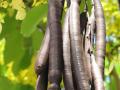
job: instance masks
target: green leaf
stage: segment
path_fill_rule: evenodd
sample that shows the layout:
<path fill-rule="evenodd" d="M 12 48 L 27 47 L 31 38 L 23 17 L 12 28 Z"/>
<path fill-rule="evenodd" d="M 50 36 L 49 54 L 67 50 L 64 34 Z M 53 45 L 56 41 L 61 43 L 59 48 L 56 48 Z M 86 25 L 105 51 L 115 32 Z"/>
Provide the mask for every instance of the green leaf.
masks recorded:
<path fill-rule="evenodd" d="M 13 85 L 12 85 L 11 81 L 4 77 L 1 78 L 0 76 L 0 90 L 12 90 Z"/>
<path fill-rule="evenodd" d="M 30 40 L 26 40 L 20 33 L 20 28 L 21 22 L 19 21 L 17 21 L 13 18 L 15 17 L 9 18 L 8 17 L 4 20 L 6 20 L 6 23 L 3 24 L 3 31 L 0 36 L 0 39 L 3 39 L 4 38 L 6 42 L 5 44 L 4 57 L 5 64 L 9 64 L 7 63 L 11 62 L 15 63 L 13 65 L 13 70 L 14 74 L 18 74 L 20 70 L 27 68 L 30 64 L 33 51 L 31 51 L 32 44 L 31 43 L 28 47 L 29 41 Z"/>
<path fill-rule="evenodd" d="M 47 13 L 47 4 L 43 4 L 45 5 L 41 5 L 37 7 L 32 8 L 32 9 L 28 12 L 26 17 L 22 23 L 21 27 L 21 31 L 22 35 L 24 35 L 26 37 L 32 36 L 30 35 L 35 31 L 38 24 L 39 24 L 40 20 L 42 20 L 42 19 Z"/>
<path fill-rule="evenodd" d="M 22 84 L 17 84 L 13 86 L 15 87 L 11 90 L 34 90 L 34 88 L 30 85 L 26 84 L 28 85 L 25 85 L 21 83 Z"/>
<path fill-rule="evenodd" d="M 5 65 L 0 65 L 0 77 L 3 76 L 5 76 L 6 72 L 7 69 Z"/>
<path fill-rule="evenodd" d="M 0 90 L 35 90 L 33 89 L 35 88 L 28 84 L 18 83 L 16 83 L 14 81 L 14 83 L 6 78 L 4 77 L 0 77 Z"/>
<path fill-rule="evenodd" d="M 110 84 L 111 90 L 117 90 L 116 85 L 115 77 L 111 76 L 111 86 Z"/>
<path fill-rule="evenodd" d="M 88 0 L 86 1 L 87 5 L 89 14 L 91 14 L 92 4 L 91 0 Z"/>
<path fill-rule="evenodd" d="M 1 39 L 5 38 L 6 44 L 5 43 L 4 57 L 5 63 L 8 63 L 12 60 L 16 61 L 20 59 L 21 59 L 24 54 L 25 50 L 23 48 L 23 38 L 21 34 L 20 33 L 20 26 L 21 22 L 20 21 L 16 21 L 13 16 L 13 18 L 6 17 L 5 19 L 6 23 L 3 24 L 3 30 L 0 36 Z"/>
<path fill-rule="evenodd" d="M 32 35 L 32 44 L 34 53 L 36 54 L 36 53 L 40 48 L 40 47 L 44 34 L 41 30 L 41 32 L 38 30 L 36 30 Z"/>
<path fill-rule="evenodd" d="M 83 12 L 85 8 L 85 0 L 82 0 L 80 6 L 80 12 Z"/>
<path fill-rule="evenodd" d="M 115 68 L 116 72 L 118 75 L 119 77 L 120 75 L 120 63 L 116 63 Z"/>
<path fill-rule="evenodd" d="M 0 22 L 0 34 L 2 31 L 2 24 Z"/>
<path fill-rule="evenodd" d="M 25 53 L 24 51 L 23 55 L 21 59 L 16 61 L 13 66 L 13 71 L 15 75 L 16 73 L 16 76 L 19 72 L 21 70 L 25 69 L 30 65 L 33 53 L 32 46 L 32 39 L 30 38 L 24 38 L 23 42 L 24 40 L 24 47 Z"/>

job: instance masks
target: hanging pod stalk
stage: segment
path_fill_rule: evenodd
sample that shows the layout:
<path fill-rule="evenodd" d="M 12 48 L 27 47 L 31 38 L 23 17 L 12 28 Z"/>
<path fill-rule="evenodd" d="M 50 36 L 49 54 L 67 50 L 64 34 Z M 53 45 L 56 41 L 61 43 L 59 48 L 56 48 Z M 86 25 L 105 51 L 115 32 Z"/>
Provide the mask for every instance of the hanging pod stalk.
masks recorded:
<path fill-rule="evenodd" d="M 63 56 L 62 41 L 62 35 L 61 20 L 63 8 L 64 2 L 64 0 L 49 0 L 48 3 L 48 23 L 50 31 L 50 46 L 49 61 L 49 68 L 48 79 L 49 85 L 48 90 L 60 90 L 60 83 L 62 78 L 63 70 Z"/>
<path fill-rule="evenodd" d="M 105 23 L 103 10 L 100 0 L 93 0 L 94 2 L 95 13 L 96 25 L 97 29 L 96 34 L 96 57 L 97 63 L 100 68 L 102 75 L 104 75 L 104 66 L 105 52 L 106 43 L 105 40 L 106 34 L 105 27 Z"/>
<path fill-rule="evenodd" d="M 63 29 L 63 50 L 64 64 L 64 72 L 63 79 L 64 77 L 65 90 L 74 90 L 73 80 L 72 75 L 71 61 L 71 57 L 70 44 L 70 38 L 69 33 L 70 35 L 69 28 L 70 30 L 69 25 L 69 8 L 68 10 L 65 17 Z"/>
<path fill-rule="evenodd" d="M 43 40 L 42 43 L 40 50 L 38 53 L 36 62 L 35 63 L 35 71 L 38 76 L 42 71 L 44 71 L 45 68 L 47 68 L 48 60 L 49 48 L 50 34 L 50 33 L 48 26 Z"/>
<path fill-rule="evenodd" d="M 79 6 L 79 2 L 81 1 L 77 0 L 71 0 L 70 11 L 70 32 L 71 44 L 72 60 L 73 73 L 74 72 L 73 74 L 77 85 L 77 90 L 90 90 L 90 88 L 87 77 L 86 73 L 85 72 L 84 63 L 83 59 L 84 61 L 83 54 L 84 56 L 83 52 L 84 54 L 82 39 L 80 32 L 81 32 L 80 29 L 80 21 Z"/>

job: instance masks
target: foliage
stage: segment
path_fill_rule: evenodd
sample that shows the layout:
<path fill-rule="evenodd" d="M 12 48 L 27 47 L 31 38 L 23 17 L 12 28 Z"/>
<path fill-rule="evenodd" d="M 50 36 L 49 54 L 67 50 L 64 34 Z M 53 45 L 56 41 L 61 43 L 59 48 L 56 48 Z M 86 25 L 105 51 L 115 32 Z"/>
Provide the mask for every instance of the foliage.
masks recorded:
<path fill-rule="evenodd" d="M 110 0 L 106 1 L 102 0 L 103 1 L 102 3 L 104 8 L 106 23 L 106 30 L 107 34 L 106 41 L 107 42 L 106 46 L 107 44 L 106 49 L 106 54 L 105 69 L 105 76 L 106 84 L 105 82 L 106 88 L 106 90 L 119 90 L 120 88 L 120 63 L 119 59 L 120 61 L 120 35 L 119 37 L 120 31 L 120 22 L 119 24 L 120 18 L 120 12 L 118 7 L 118 3 L 117 0 Z"/>
<path fill-rule="evenodd" d="M 0 90 L 34 90 L 35 86 L 36 76 L 34 72 L 34 64 L 36 55 L 38 50 L 39 50 L 41 42 L 43 38 L 45 29 L 46 29 L 47 6 L 47 0 L 0 0 Z M 102 4 L 104 8 L 104 12 L 106 21 L 106 29 L 107 35 L 106 40 L 107 44 L 106 49 L 105 72 L 105 84 L 106 90 L 120 90 L 120 60 L 119 62 L 120 56 L 120 22 L 119 24 L 120 18 L 120 12 L 118 8 L 117 0 L 102 0 Z M 91 5 L 90 0 L 87 1 L 89 8 L 91 8 Z M 82 11 L 84 5 L 80 7 Z M 83 0 L 82 4 L 84 4 L 84 0 Z"/>

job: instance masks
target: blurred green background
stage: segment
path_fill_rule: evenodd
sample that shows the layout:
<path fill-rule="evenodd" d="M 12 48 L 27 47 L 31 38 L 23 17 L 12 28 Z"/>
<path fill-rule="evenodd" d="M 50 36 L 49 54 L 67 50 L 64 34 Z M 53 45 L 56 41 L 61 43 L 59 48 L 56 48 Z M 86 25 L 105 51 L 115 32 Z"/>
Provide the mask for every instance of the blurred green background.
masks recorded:
<path fill-rule="evenodd" d="M 34 66 L 36 55 L 40 47 L 44 34 L 46 28 L 47 14 L 47 0 L 0 0 L 0 90 L 35 90 L 35 88 L 36 76 L 34 70 Z M 101 0 L 104 8 L 104 12 L 106 21 L 106 34 L 107 32 L 106 43 L 107 47 L 106 48 L 105 71 L 105 80 L 104 82 L 106 90 L 120 90 L 120 11 L 118 5 L 118 1 L 116 0 Z M 90 14 L 91 4 L 91 0 L 87 0 L 87 3 L 89 8 L 89 12 Z M 84 0 L 83 0 L 80 8 L 82 13 L 85 4 Z"/>

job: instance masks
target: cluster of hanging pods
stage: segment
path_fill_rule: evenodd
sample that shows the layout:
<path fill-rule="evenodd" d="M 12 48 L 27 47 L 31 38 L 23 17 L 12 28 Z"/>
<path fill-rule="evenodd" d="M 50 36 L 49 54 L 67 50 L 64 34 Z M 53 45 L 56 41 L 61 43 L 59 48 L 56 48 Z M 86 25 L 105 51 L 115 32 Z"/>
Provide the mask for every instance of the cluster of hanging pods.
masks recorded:
<path fill-rule="evenodd" d="M 100 0 L 91 0 L 92 4 L 91 15 L 88 11 L 88 7 L 85 3 L 85 8 L 83 12 L 80 11 L 81 0 L 67 0 L 67 11 L 66 9 L 63 25 L 61 24 L 62 14 L 63 14 L 64 0 L 48 0 L 48 19 L 46 31 L 40 50 L 38 53 L 37 59 L 35 65 L 35 71 L 37 75 L 36 90 L 61 90 L 60 82 L 63 80 L 65 90 L 104 90 L 104 84 L 103 80 L 104 70 L 105 48 L 105 24 L 103 10 Z M 86 3 L 87 0 L 85 0 Z"/>

